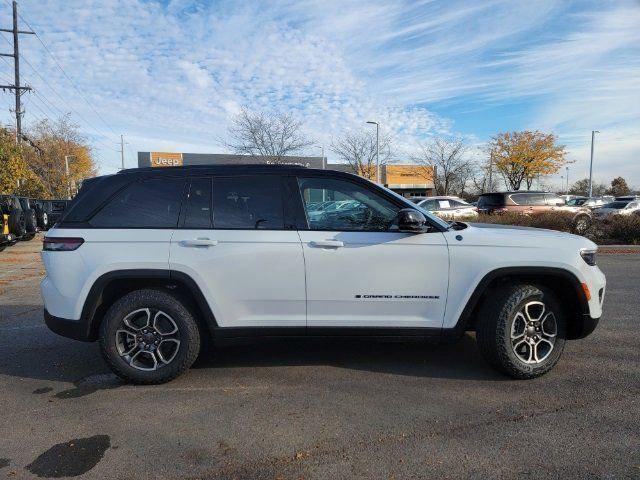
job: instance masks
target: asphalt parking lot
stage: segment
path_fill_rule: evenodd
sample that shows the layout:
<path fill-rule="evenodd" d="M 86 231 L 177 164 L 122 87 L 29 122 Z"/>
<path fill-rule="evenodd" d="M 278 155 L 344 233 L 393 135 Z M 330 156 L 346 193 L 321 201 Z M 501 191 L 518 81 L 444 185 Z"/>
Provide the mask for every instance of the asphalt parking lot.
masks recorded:
<path fill-rule="evenodd" d="M 483 363 L 471 335 L 454 345 L 355 343 L 283 343 L 272 345 L 225 347 L 173 382 L 152 388 L 124 385 L 108 371 L 95 344 L 84 344 L 57 336 L 44 327 L 38 283 L 44 273 L 38 257 L 38 239 L 0 252 L 0 478 L 45 478 L 81 475 L 85 478 L 338 479 L 347 478 L 640 478 L 640 254 L 601 255 L 598 262 L 609 279 L 604 318 L 592 337 L 569 343 L 558 366 L 549 374 L 533 381 L 514 381 L 497 374 Z"/>

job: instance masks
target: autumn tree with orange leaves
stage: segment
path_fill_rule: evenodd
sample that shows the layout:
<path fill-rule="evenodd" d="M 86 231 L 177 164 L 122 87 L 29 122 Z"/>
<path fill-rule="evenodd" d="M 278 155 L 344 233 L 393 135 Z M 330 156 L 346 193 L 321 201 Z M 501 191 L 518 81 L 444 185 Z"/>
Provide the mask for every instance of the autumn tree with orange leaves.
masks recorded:
<path fill-rule="evenodd" d="M 547 134 L 539 131 L 501 132 L 493 138 L 490 144 L 490 149 L 493 156 L 493 164 L 503 177 L 507 185 L 514 190 L 519 190 L 524 182 L 529 191 L 535 178 L 556 173 L 567 163 L 564 145 L 557 145 L 557 137 L 553 134 Z"/>

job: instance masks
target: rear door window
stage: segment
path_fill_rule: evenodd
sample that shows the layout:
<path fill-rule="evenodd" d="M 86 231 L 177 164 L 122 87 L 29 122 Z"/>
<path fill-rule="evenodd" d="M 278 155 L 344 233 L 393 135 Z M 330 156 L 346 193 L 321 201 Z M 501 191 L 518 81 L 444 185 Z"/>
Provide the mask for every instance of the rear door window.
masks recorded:
<path fill-rule="evenodd" d="M 213 179 L 213 203 L 214 213 L 213 220 L 215 229 L 243 229 L 252 230 L 256 229 L 279 230 L 284 229 L 284 220 L 282 194 L 282 182 L 280 177 L 271 175 L 255 176 L 224 177 L 217 177 Z"/>
<path fill-rule="evenodd" d="M 183 228 L 190 229 L 211 229 L 213 225 L 211 203 L 211 178 L 197 178 L 192 180 L 190 186 L 186 201 Z"/>
<path fill-rule="evenodd" d="M 503 195 L 499 194 L 487 194 L 479 196 L 478 205 L 479 208 L 494 207 L 504 206 L 504 199 Z"/>
<path fill-rule="evenodd" d="M 153 229 L 176 228 L 185 180 L 180 178 L 158 178 L 134 182 L 118 193 L 88 222 L 93 226 L 101 228 L 146 228 Z"/>

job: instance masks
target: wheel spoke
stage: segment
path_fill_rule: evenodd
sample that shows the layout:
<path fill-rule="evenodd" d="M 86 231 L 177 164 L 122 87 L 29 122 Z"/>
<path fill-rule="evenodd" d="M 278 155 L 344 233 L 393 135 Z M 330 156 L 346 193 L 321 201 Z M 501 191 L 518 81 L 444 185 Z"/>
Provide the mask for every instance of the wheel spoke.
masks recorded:
<path fill-rule="evenodd" d="M 116 330 L 116 345 L 120 356 L 126 356 L 131 354 L 135 350 L 138 345 L 137 339 L 135 334 L 128 330 L 122 329 Z M 120 341 L 123 335 L 129 342 L 124 342 Z M 131 342 L 130 346 L 126 345 Z"/>
<path fill-rule="evenodd" d="M 533 301 L 526 304 L 524 308 L 524 312 L 526 316 L 529 321 L 536 321 L 540 320 L 543 316 L 545 312 L 545 306 L 543 302 L 537 301 Z M 540 308 L 540 314 L 534 318 L 532 310 L 536 308 Z"/>
<path fill-rule="evenodd" d="M 173 335 L 178 331 L 178 327 L 172 318 L 168 315 L 162 311 L 158 311 L 155 315 L 153 319 L 153 326 L 158 333 L 163 336 Z"/>
<path fill-rule="evenodd" d="M 518 312 L 516 315 L 512 324 L 511 333 L 511 337 L 512 341 L 521 338 L 525 335 L 526 331 L 526 326 L 527 322 L 522 312 Z"/>
<path fill-rule="evenodd" d="M 130 328 L 135 331 L 138 331 L 146 327 L 148 327 L 151 320 L 151 313 L 149 308 L 143 308 L 134 311 L 128 314 L 123 320 L 124 325 Z M 144 314 L 146 317 L 144 325 L 136 326 L 133 322 L 140 320 L 140 314 Z"/>
<path fill-rule="evenodd" d="M 176 339 L 165 339 L 160 342 L 157 349 L 157 353 L 160 360 L 165 364 L 170 363 L 175 357 L 177 355 L 180 344 L 180 341 Z"/>
<path fill-rule="evenodd" d="M 151 351 L 144 350 L 140 350 L 132 356 L 129 362 L 131 366 L 140 370 L 151 371 L 156 370 L 158 366 L 158 362 L 155 354 Z M 153 366 L 151 367 L 144 366 L 144 364 L 135 364 L 137 359 L 142 356 L 146 356 L 153 361 Z M 140 361 L 143 359 L 139 359 Z"/>
<path fill-rule="evenodd" d="M 544 318 L 541 323 L 541 329 L 543 334 L 547 337 L 551 338 L 557 336 L 557 324 L 555 316 L 553 312 L 549 312 Z"/>

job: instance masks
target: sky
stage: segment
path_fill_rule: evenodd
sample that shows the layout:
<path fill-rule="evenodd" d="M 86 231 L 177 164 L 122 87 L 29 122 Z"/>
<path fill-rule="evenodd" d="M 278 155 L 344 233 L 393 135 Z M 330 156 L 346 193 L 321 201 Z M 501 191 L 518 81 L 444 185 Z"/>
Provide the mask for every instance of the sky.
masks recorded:
<path fill-rule="evenodd" d="M 69 112 L 95 150 L 101 173 L 115 172 L 120 165 L 119 134 L 125 135 L 125 165 L 137 166 L 136 151 L 225 152 L 224 142 L 229 124 L 242 107 L 269 112 L 290 112 L 303 123 L 304 134 L 317 143 L 304 154 L 319 155 L 322 144 L 330 162 L 337 159 L 328 146 L 344 132 L 376 128 L 365 121 L 377 121 L 394 142 L 398 161 L 409 159 L 419 146 L 435 136 L 464 137 L 472 155 L 481 155 L 487 141 L 498 132 L 532 129 L 555 133 L 568 150 L 570 182 L 588 176 L 591 131 L 596 129 L 594 179 L 607 183 L 618 174 L 640 189 L 640 0 L 596 1 L 537 0 L 533 1 L 308 1 L 279 1 L 19 0 L 20 28 L 33 28 L 39 36 L 21 35 L 22 81 L 35 89 L 24 96 L 25 125 Z M 12 125 L 12 93 L 0 91 L 0 123 Z M 12 59 L 0 57 L 0 82 L 12 82 Z M 8 0 L 0 0 L 0 23 L 9 28 L 12 14 Z M 4 32 L 0 45 L 11 51 L 11 37 Z M 560 172 L 548 181 L 560 185 Z"/>

